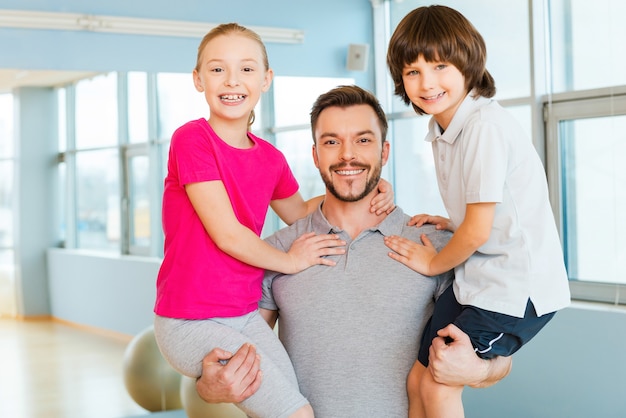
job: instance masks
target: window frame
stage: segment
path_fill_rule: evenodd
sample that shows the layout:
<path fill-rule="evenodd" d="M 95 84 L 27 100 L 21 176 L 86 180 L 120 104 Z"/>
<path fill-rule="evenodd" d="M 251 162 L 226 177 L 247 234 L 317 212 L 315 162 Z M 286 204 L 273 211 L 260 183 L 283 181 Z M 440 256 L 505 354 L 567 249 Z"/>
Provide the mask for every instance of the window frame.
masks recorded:
<path fill-rule="evenodd" d="M 550 199 L 560 236 L 562 237 L 565 227 L 562 200 L 563 196 L 562 192 L 563 182 L 562 175 L 561 142 L 559 126 L 560 122 L 589 118 L 595 118 L 626 115 L 626 86 L 596 89 L 583 91 L 562 93 L 544 98 L 543 103 L 546 138 L 546 167 Z M 570 289 L 573 299 L 594 302 L 600 302 L 618 305 L 626 305 L 626 284 L 593 282 L 569 279 Z"/>

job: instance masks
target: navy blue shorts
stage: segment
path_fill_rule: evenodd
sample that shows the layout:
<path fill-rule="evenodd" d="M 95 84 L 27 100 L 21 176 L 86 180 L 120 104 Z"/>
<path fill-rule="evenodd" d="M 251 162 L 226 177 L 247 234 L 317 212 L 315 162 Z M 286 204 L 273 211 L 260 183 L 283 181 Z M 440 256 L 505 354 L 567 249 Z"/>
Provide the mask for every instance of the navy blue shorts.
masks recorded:
<path fill-rule="evenodd" d="M 428 366 L 429 349 L 433 339 L 437 336 L 437 331 L 452 323 L 468 335 L 477 354 L 481 358 L 488 359 L 498 356 L 510 356 L 518 350 L 535 336 L 554 316 L 555 312 L 549 313 L 538 317 L 533 305 L 529 299 L 524 318 L 520 318 L 499 313 L 485 310 L 472 306 L 458 304 L 451 284 L 436 302 L 433 314 L 425 328 L 422 338 L 418 359 L 424 366 Z"/>

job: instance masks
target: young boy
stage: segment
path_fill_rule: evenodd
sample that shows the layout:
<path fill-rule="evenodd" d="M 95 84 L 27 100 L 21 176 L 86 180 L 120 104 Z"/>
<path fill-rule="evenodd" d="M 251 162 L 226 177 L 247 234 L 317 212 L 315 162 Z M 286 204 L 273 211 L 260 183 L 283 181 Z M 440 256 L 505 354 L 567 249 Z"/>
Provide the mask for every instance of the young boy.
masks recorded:
<path fill-rule="evenodd" d="M 438 300 L 431 320 L 424 333 L 419 355 L 407 381 L 410 403 L 409 417 L 463 417 L 462 386 L 455 387 L 438 384 L 428 369 L 430 343 L 437 337 L 444 337 L 449 345 L 461 330 L 469 336 L 478 356 L 488 359 L 498 356 L 510 356 L 531 339 L 553 316 L 556 311 L 567 306 L 570 300 L 568 281 L 558 234 L 549 202 L 545 172 L 536 151 L 518 123 L 494 100 L 495 82 L 485 67 L 486 49 L 483 38 L 469 21 L 457 11 L 442 5 L 416 8 L 400 22 L 390 41 L 387 60 L 397 94 L 419 114 L 432 114 L 427 139 L 432 145 L 439 187 L 449 218 L 419 214 L 411 220 L 417 226 L 430 222 L 455 233 L 448 244 L 438 253 L 426 237 L 422 237 L 423 245 L 395 236 L 385 239 L 392 258 L 425 275 L 437 275 L 454 267 L 455 281 Z"/>

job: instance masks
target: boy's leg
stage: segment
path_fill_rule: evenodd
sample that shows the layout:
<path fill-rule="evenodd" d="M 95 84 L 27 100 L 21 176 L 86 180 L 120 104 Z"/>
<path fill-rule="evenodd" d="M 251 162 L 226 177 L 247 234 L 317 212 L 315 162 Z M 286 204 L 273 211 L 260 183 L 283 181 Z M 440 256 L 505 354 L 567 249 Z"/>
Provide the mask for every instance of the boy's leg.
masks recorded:
<path fill-rule="evenodd" d="M 425 412 L 425 417 L 430 418 L 464 418 L 464 410 L 462 400 L 462 393 L 464 386 L 454 386 L 437 383 L 428 369 L 424 369 L 420 383 L 420 395 L 423 402 L 423 408 Z"/>
<path fill-rule="evenodd" d="M 407 378 L 407 392 L 409 404 L 409 411 L 408 418 L 425 418 L 426 416 L 420 392 L 420 383 L 423 375 L 426 369 L 419 361 L 416 361 L 411 369 Z"/>

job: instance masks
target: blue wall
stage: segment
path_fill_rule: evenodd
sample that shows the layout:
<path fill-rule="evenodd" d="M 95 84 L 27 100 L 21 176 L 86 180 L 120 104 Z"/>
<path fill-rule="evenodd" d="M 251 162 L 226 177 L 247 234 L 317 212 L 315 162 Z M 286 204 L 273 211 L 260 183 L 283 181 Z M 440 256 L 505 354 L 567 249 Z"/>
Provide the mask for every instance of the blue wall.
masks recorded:
<path fill-rule="evenodd" d="M 298 29 L 305 32 L 304 44 L 289 44 L 267 43 L 270 64 L 277 75 L 296 76 L 354 77 L 361 86 L 373 89 L 374 77 L 373 72 L 352 72 L 345 69 L 347 49 L 350 43 L 372 43 L 372 8 L 369 0 L 323 0 L 307 2 L 284 0 L 261 1 L 257 0 L 238 0 L 234 2 L 219 0 L 181 0 L 174 2 L 169 0 L 97 1 L 69 0 L 61 1 L 30 1 L 0 0 L 0 9 L 10 9 L 88 14 L 214 23 L 237 21 L 242 25 Z M 11 68 L 31 70 L 44 69 L 90 71 L 142 71 L 187 72 L 193 69 L 199 39 L 156 36 L 126 35 L 86 32 L 0 28 L 0 42 L 3 50 L 0 54 L 0 68 Z"/>

